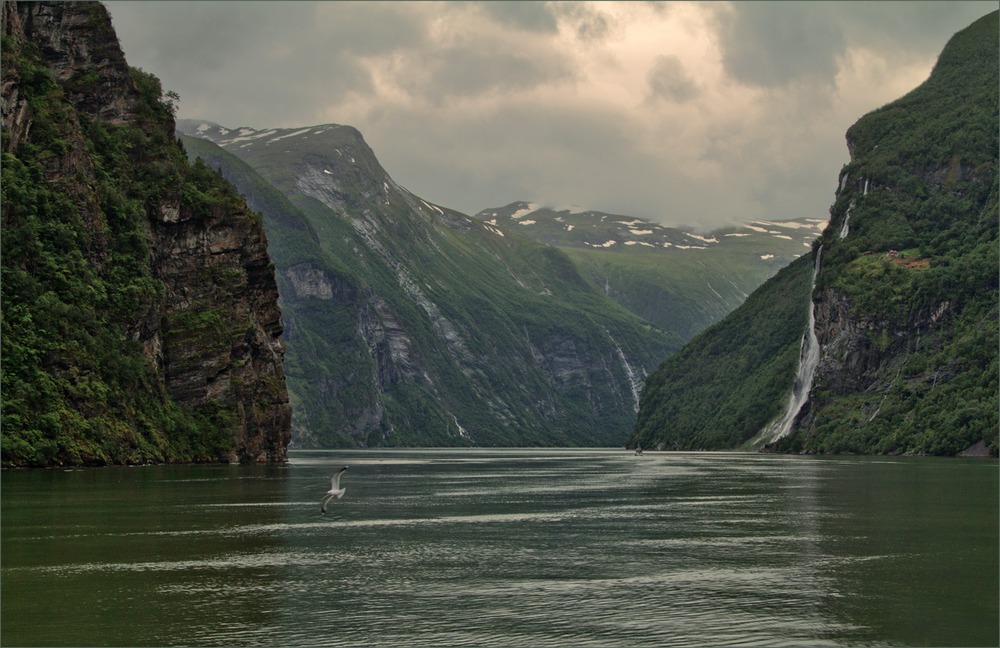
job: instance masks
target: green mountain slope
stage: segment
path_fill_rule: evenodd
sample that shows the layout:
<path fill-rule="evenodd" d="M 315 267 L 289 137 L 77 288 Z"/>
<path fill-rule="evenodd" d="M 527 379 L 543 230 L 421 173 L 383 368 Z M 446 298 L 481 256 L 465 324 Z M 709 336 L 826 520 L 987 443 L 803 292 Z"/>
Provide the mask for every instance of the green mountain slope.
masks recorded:
<path fill-rule="evenodd" d="M 287 342 L 286 373 L 294 410 L 293 443 L 306 447 L 398 445 L 618 445 L 633 425 L 641 383 L 647 373 L 681 344 L 680 339 L 653 327 L 587 284 L 564 252 L 503 232 L 454 211 L 428 203 L 393 183 L 355 129 L 334 125 L 278 130 L 228 129 L 204 122 L 182 122 L 188 155 L 201 157 L 222 171 L 264 215 L 278 272 Z"/>
<path fill-rule="evenodd" d="M 787 432 L 763 426 L 755 412 L 780 412 L 788 398 L 789 372 L 784 395 L 762 388 L 759 396 L 738 404 L 730 401 L 733 388 L 760 383 L 765 375 L 755 349 L 762 341 L 757 335 L 726 351 L 715 377 L 700 373 L 694 366 L 725 347 L 722 337 L 741 327 L 725 321 L 681 352 L 689 361 L 671 359 L 648 380 L 637 425 L 629 441 L 661 447 L 732 448 L 751 441 L 780 450 L 818 452 L 955 454 L 968 449 L 997 453 L 998 407 L 998 124 L 998 15 L 995 11 L 952 37 L 927 81 L 904 97 L 863 117 L 846 133 L 852 160 L 842 171 L 831 220 L 820 241 L 821 266 L 812 295 L 819 354 L 806 404 L 795 415 Z M 723 423 L 712 416 L 685 429 L 686 405 L 695 401 L 710 404 L 708 409 L 738 408 L 725 431 L 712 428 Z M 780 325 L 782 339 L 801 339 L 804 315 Z M 765 284 L 743 308 L 767 310 L 756 302 L 772 299 L 774 286 Z M 685 381 L 684 373 L 700 377 Z"/>
<path fill-rule="evenodd" d="M 802 330 L 805 326 L 813 266 L 808 255 L 792 263 L 755 291 L 745 303 L 720 322 L 698 335 L 679 352 L 667 360 L 647 380 L 636 427 L 629 439 L 628 445 L 672 450 L 727 449 L 739 447 L 754 433 L 780 414 L 790 384 L 796 372 Z"/>
<path fill-rule="evenodd" d="M 663 329 L 676 333 L 686 340 L 721 319 L 744 301 L 750 293 L 781 268 L 808 251 L 812 243 L 826 225 L 826 220 L 804 218 L 790 221 L 759 221 L 705 233 L 666 227 L 637 218 L 591 211 L 554 210 L 521 201 L 481 211 L 475 216 L 485 222 L 561 249 L 567 253 L 590 283 L 636 314 Z"/>

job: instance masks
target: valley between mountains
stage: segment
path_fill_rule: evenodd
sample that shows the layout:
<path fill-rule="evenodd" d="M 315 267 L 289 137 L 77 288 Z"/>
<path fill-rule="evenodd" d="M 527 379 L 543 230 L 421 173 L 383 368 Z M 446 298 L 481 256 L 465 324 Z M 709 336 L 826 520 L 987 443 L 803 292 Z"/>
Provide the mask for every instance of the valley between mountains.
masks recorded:
<path fill-rule="evenodd" d="M 355 128 L 333 124 L 293 129 L 229 128 L 205 121 L 181 120 L 177 126 L 189 155 L 219 169 L 263 216 L 279 284 L 287 350 L 285 366 L 293 412 L 293 438 L 301 447 L 411 445 L 619 445 L 631 429 L 646 376 L 696 332 L 721 319 L 776 270 L 807 250 L 825 223 L 817 219 L 752 225 L 706 233 L 669 228 L 620 215 L 547 209 L 521 202 L 482 211 L 473 218 L 418 197 L 393 181 Z"/>

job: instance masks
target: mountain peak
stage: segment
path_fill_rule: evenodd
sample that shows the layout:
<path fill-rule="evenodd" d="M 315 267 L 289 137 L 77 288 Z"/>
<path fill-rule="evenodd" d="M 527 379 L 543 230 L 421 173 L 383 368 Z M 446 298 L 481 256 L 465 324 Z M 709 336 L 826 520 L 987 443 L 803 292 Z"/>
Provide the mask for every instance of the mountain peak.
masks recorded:
<path fill-rule="evenodd" d="M 281 141 L 293 138 L 302 139 L 321 136 L 326 141 L 334 141 L 342 143 L 365 144 L 362 134 L 354 127 L 331 123 L 312 126 L 289 128 L 271 128 L 261 129 L 245 126 L 230 128 L 207 120 L 193 119 L 178 119 L 177 130 L 185 134 L 209 140 L 226 149 L 241 148 L 257 145 L 271 146 Z"/>

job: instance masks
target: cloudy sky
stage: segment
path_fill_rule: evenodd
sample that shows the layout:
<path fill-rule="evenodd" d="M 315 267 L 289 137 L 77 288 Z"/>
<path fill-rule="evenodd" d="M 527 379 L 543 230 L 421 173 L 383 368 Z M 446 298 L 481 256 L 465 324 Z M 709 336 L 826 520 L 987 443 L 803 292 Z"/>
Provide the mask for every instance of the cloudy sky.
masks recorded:
<path fill-rule="evenodd" d="M 393 179 L 425 199 L 469 213 L 519 200 L 638 216 L 670 225 L 714 226 L 757 218 L 827 217 L 841 166 L 848 161 L 843 132 L 863 114 L 905 94 L 925 80 L 943 46 L 954 33 L 997 7 L 996 2 L 281 2 L 112 2 L 106 2 L 129 63 L 159 76 L 165 88 L 181 95 L 179 117 L 210 120 L 228 127 L 293 127 L 335 123 L 357 126 Z"/>

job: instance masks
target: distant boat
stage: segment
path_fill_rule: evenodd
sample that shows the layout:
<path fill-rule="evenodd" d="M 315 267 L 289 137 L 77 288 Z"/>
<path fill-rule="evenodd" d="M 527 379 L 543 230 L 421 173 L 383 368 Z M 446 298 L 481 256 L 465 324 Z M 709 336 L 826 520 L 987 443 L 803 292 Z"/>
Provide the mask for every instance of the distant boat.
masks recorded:
<path fill-rule="evenodd" d="M 343 466 L 331 479 L 331 488 L 323 498 L 321 504 L 321 512 L 325 514 L 328 503 L 334 498 L 338 499 L 342 498 L 347 488 L 340 488 L 340 480 L 343 473 L 347 470 L 348 466 Z"/>

